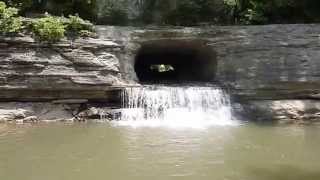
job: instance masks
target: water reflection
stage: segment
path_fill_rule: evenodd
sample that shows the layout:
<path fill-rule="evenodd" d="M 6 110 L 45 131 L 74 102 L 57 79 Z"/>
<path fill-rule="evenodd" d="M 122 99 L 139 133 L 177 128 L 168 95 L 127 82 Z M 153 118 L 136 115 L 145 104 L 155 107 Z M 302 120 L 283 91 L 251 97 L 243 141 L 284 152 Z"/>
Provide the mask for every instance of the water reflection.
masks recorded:
<path fill-rule="evenodd" d="M 196 179 L 205 180 L 219 179 L 238 180 L 282 180 L 319 179 L 320 159 L 319 155 L 320 143 L 320 127 L 309 127 L 289 126 L 285 127 L 269 126 L 261 126 L 250 124 L 239 126 L 222 126 L 203 129 L 173 129 L 162 127 L 153 128 L 147 127 L 134 128 L 128 127 L 114 127 L 107 124 L 49 124 L 51 125 L 27 126 L 1 126 L 1 132 L 24 132 L 19 134 L 7 133 L 0 137 L 0 179 L 21 180 L 19 179 L 38 180 L 75 179 L 79 180 L 96 179 L 122 179 L 143 180 L 156 179 L 154 180 L 174 179 L 192 180 Z"/>

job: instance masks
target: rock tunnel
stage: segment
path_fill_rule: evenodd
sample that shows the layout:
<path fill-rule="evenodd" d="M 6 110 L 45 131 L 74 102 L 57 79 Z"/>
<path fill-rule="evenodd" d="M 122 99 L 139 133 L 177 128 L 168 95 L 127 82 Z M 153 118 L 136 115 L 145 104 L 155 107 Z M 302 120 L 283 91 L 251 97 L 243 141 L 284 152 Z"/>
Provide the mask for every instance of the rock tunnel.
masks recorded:
<path fill-rule="evenodd" d="M 206 82 L 214 81 L 217 67 L 216 54 L 213 49 L 206 45 L 205 41 L 193 40 L 158 40 L 156 41 L 150 41 L 142 44 L 136 55 L 134 67 L 137 77 L 141 83 L 173 83 Z"/>

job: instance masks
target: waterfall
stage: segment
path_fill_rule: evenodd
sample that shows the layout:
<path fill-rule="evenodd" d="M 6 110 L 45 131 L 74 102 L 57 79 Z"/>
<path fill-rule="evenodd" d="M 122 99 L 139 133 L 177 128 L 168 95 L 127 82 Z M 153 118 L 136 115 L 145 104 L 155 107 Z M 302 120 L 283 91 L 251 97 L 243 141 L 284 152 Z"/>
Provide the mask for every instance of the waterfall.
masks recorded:
<path fill-rule="evenodd" d="M 159 126 L 164 125 L 176 127 L 201 127 L 211 125 L 231 125 L 235 123 L 232 119 L 231 107 L 230 102 L 230 98 L 221 88 L 213 87 L 180 87 L 158 86 L 145 86 L 141 87 L 130 87 L 123 90 L 122 95 L 122 104 L 123 108 L 118 123 L 126 125 L 141 126 Z"/>

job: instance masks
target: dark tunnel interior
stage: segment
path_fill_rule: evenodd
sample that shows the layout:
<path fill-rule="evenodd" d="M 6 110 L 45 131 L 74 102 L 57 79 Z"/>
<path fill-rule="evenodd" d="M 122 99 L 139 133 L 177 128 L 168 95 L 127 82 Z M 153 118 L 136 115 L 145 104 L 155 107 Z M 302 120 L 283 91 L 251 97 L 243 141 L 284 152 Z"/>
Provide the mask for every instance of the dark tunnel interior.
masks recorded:
<path fill-rule="evenodd" d="M 214 80 L 217 66 L 216 53 L 202 41 L 166 40 L 160 40 L 156 41 L 152 41 L 142 44 L 142 45 L 135 58 L 134 68 L 138 78 L 141 83 L 173 83 L 198 82 L 210 82 Z"/>

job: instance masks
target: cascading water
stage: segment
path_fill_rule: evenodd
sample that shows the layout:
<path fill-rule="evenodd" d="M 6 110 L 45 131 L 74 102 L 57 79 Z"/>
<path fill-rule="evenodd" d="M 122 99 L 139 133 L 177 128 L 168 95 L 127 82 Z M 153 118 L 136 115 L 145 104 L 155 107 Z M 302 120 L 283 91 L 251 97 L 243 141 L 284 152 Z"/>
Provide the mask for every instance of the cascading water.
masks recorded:
<path fill-rule="evenodd" d="M 138 126 L 159 126 L 182 127 L 203 127 L 213 125 L 232 125 L 236 123 L 232 119 L 230 100 L 229 96 L 221 89 L 216 87 L 181 87 L 159 86 L 143 86 L 141 87 L 134 87 L 126 88 L 122 93 L 122 103 L 123 107 L 120 119 L 116 122 L 123 125 Z"/>

